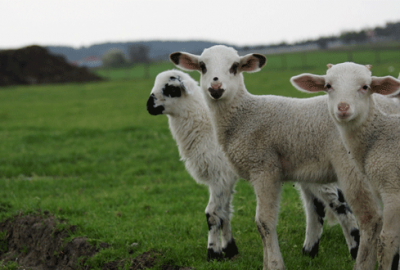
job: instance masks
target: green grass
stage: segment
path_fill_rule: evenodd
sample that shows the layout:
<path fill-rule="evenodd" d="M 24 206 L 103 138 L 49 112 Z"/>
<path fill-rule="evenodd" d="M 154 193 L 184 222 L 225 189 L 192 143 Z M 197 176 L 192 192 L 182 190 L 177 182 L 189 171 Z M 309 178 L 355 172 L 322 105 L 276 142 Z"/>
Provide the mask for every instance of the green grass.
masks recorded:
<path fill-rule="evenodd" d="M 15 87 L 3 88 L 0 93 L 0 221 L 21 212 L 26 213 L 34 212 L 38 209 L 46 210 L 78 227 L 75 236 L 85 236 L 95 245 L 106 241 L 110 245 L 88 261 L 91 269 L 100 269 L 102 264 L 108 261 L 132 258 L 146 251 L 153 250 L 163 253 L 158 264 L 168 263 L 183 266 L 191 266 L 197 269 L 262 269 L 262 244 L 254 222 L 255 208 L 255 198 L 251 186 L 243 180 L 238 183 L 234 200 L 235 212 L 232 222 L 233 233 L 241 254 L 233 261 L 206 263 L 207 227 L 204 211 L 208 201 L 208 188 L 196 184 L 190 177 L 179 160 L 178 151 L 168 129 L 167 118 L 163 116 L 149 116 L 145 107 L 156 73 L 174 67 L 168 63 L 150 66 L 150 79 L 142 79 L 141 66 L 130 69 L 135 79 L 124 79 L 124 70 L 111 70 L 110 81 L 99 83 Z M 326 227 L 321 240 L 319 257 L 312 260 L 301 255 L 305 229 L 305 219 L 299 197 L 291 183 L 285 183 L 283 189 L 278 228 L 278 233 L 281 250 L 287 269 L 351 269 L 353 265 L 340 226 Z M 289 84 L 289 77 L 304 72 L 324 74 L 327 64 L 343 61 L 342 52 L 316 52 L 307 54 L 308 68 L 301 69 L 296 65 L 302 61 L 301 54 L 289 54 L 285 56 L 291 67 L 282 70 L 278 63 L 282 56 L 269 56 L 269 63 L 261 72 L 245 75 L 247 88 L 252 93 L 304 97 L 309 96 L 296 90 Z M 397 77 L 400 67 L 400 61 L 374 63 L 373 73 L 378 76 L 390 74 Z M 392 51 L 391 59 L 398 59 L 399 53 Z M 192 72 L 192 77 L 199 79 L 198 73 Z M 394 72 L 387 71 L 390 66 L 394 66 Z M 13 269 L 14 265 L 9 264 L 6 269 Z M 132 247 L 133 242 L 139 245 Z"/>

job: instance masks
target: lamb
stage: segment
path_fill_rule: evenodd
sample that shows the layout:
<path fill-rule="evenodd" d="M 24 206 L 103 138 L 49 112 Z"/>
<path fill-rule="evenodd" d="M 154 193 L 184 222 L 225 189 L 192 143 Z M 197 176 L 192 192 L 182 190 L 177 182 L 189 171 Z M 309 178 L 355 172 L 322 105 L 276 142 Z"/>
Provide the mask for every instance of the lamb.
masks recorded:
<path fill-rule="evenodd" d="M 178 68 L 190 71 L 195 70 L 200 72 L 201 76 L 200 84 L 210 111 L 212 124 L 216 131 L 217 139 L 234 170 L 240 177 L 248 180 L 253 186 L 257 198 L 256 223 L 262 239 L 264 255 L 263 269 L 284 269 L 284 264 L 279 248 L 276 230 L 276 225 L 281 185 L 282 181 L 290 180 L 313 183 L 325 183 L 339 181 L 345 197 L 357 219 L 361 230 L 360 244 L 354 269 L 373 269 L 376 259 L 377 238 L 382 222 L 379 205 L 374 201 L 374 195 L 369 184 L 351 161 L 342 142 L 338 131 L 330 119 L 326 105 L 327 97 L 321 96 L 305 99 L 299 99 L 276 96 L 253 96 L 246 90 L 242 72 L 258 72 L 266 63 L 265 55 L 251 54 L 240 57 L 233 48 L 218 45 L 204 50 L 200 56 L 183 52 L 172 53 L 169 58 Z M 386 107 L 387 99 L 378 95 L 374 98 Z"/>
<path fill-rule="evenodd" d="M 400 94 L 398 94 L 396 95 L 390 97 L 394 100 L 392 101 L 394 101 L 399 104 L 400 104 Z M 400 73 L 398 78 L 399 80 L 400 78 Z"/>
<path fill-rule="evenodd" d="M 205 212 L 209 229 L 207 260 L 222 259 L 224 253 L 226 258 L 231 258 L 239 252 L 231 232 L 230 220 L 232 212 L 231 203 L 235 184 L 239 178 L 231 168 L 229 163 L 219 146 L 212 126 L 207 106 L 200 88 L 197 83 L 186 73 L 175 70 L 161 72 L 157 77 L 147 103 L 147 111 L 152 115 L 167 114 L 169 121 L 169 126 L 172 134 L 177 143 L 181 157 L 185 162 L 187 170 L 197 182 L 208 186 L 210 194 L 209 202 Z M 303 248 L 303 254 L 313 257 L 318 255 L 319 240 L 321 236 L 325 213 L 325 204 L 329 207 L 341 225 L 351 254 L 355 258 L 358 249 L 359 233 L 355 218 L 344 200 L 341 190 L 335 184 L 319 185 L 300 183 L 299 187 L 306 212 L 307 222 L 306 237 Z M 219 237 L 222 228 L 222 245 Z"/>
<path fill-rule="evenodd" d="M 399 263 L 400 231 L 399 227 L 400 221 L 400 122 L 399 115 L 389 115 L 379 109 L 377 103 L 371 94 L 376 93 L 384 95 L 395 95 L 400 93 L 400 81 L 390 76 L 382 77 L 371 76 L 371 67 L 347 62 L 335 65 L 328 64 L 328 72 L 323 76 L 308 74 L 302 74 L 291 78 L 292 84 L 301 91 L 312 92 L 324 91 L 328 93 L 328 112 L 339 131 L 349 156 L 354 162 L 360 171 L 365 174 L 376 192 L 383 203 L 383 225 L 378 246 L 378 253 L 379 269 L 398 269 Z"/>

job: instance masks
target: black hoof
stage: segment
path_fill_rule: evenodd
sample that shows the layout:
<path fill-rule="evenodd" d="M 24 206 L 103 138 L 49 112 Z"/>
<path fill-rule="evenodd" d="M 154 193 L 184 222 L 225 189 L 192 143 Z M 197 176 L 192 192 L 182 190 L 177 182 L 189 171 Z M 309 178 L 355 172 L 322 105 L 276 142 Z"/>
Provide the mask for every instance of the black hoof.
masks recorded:
<path fill-rule="evenodd" d="M 214 252 L 214 250 L 209 248 L 207 251 L 207 261 L 210 261 L 215 260 L 219 261 L 223 259 L 223 254 L 221 251 L 220 253 Z"/>
<path fill-rule="evenodd" d="M 223 249 L 224 255 L 225 253 L 225 258 L 229 258 L 230 259 L 234 257 L 235 255 L 239 254 L 239 252 L 234 239 L 233 237 L 228 243 L 227 247 Z"/>
<path fill-rule="evenodd" d="M 393 259 L 392 262 L 391 270 L 398 270 L 399 260 L 399 253 L 397 253 L 397 255 L 396 253 Z"/>
<path fill-rule="evenodd" d="M 303 247 L 302 252 L 304 256 L 310 256 L 308 257 L 313 258 L 317 256 L 318 256 L 319 244 L 319 240 L 312 246 L 311 250 L 306 250 L 305 247 Z"/>

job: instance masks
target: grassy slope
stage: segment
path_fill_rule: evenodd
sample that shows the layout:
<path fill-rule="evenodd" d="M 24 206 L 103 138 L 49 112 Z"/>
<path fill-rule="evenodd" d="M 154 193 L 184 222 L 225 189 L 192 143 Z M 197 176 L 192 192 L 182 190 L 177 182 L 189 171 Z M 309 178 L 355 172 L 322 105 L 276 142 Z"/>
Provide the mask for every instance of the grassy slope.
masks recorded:
<path fill-rule="evenodd" d="M 166 116 L 148 116 L 145 106 L 155 75 L 162 70 L 173 68 L 169 63 L 151 67 L 151 79 L 115 80 L 99 83 L 19 87 L 5 88 L 0 93 L 0 219 L 5 219 L 20 211 L 31 212 L 37 209 L 47 210 L 79 227 L 76 235 L 85 235 L 95 244 L 107 241 L 112 248 L 104 250 L 89 261 L 93 269 L 108 261 L 134 257 L 143 252 L 152 249 L 160 251 L 165 255 L 160 262 L 193 267 L 197 269 L 262 269 L 262 244 L 254 223 L 255 199 L 252 189 L 245 181 L 239 181 L 234 201 L 235 213 L 232 223 L 234 234 L 241 254 L 233 261 L 206 263 L 207 228 L 204 212 L 208 199 L 207 187 L 197 185 L 185 171 L 168 129 Z M 296 191 L 289 182 L 283 188 L 278 232 L 281 249 L 287 269 L 352 269 L 352 264 L 340 226 L 326 227 L 321 241 L 320 256 L 313 260 L 300 256 L 305 228 L 305 220 L 301 204 Z M 245 75 L 248 90 L 255 94 L 272 94 L 303 97 L 308 96 L 293 89 L 289 82 L 289 78 L 302 72 L 325 73 L 325 63 L 345 61 L 342 55 L 319 52 L 307 55 L 308 65 L 320 65 L 320 68 L 297 69 L 302 56 L 298 54 L 287 55 L 293 68 L 287 70 L 279 69 L 280 56 L 270 56 L 268 65 L 259 73 Z M 373 70 L 375 75 L 387 75 L 389 66 L 395 66 L 394 77 L 400 69 L 400 61 L 376 65 Z M 141 77 L 140 66 L 130 70 L 134 76 Z M 114 75 L 125 71 L 109 72 Z M 398 53 L 391 58 L 399 58 Z M 132 248 L 132 243 L 140 244 Z M 192 77 L 199 78 L 196 72 Z"/>

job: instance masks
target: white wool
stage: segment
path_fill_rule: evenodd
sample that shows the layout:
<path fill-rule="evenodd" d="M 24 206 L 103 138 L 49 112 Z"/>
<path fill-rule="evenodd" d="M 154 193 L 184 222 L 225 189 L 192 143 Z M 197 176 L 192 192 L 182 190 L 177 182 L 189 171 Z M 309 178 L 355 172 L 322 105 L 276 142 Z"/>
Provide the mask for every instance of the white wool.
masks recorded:
<path fill-rule="evenodd" d="M 400 244 L 400 153 L 400 115 L 390 115 L 390 111 L 384 110 L 376 98 L 380 95 L 373 94 L 395 95 L 400 93 L 400 81 L 390 76 L 382 77 L 371 76 L 370 67 L 351 63 L 330 65 L 326 75 L 303 74 L 292 78 L 292 82 L 299 90 L 315 92 L 318 88 L 310 89 L 309 85 L 315 84 L 326 85 L 320 91 L 326 91 L 328 99 L 327 104 L 331 118 L 339 131 L 351 161 L 367 178 L 383 203 L 383 223 L 378 250 L 379 269 L 397 269 Z"/>
<path fill-rule="evenodd" d="M 253 72 L 262 68 L 266 61 L 264 55 L 250 54 L 241 57 L 233 50 L 224 46 L 215 46 L 205 50 L 201 55 L 196 55 L 179 52 L 170 55 L 170 59 L 179 67 L 188 70 L 198 70 L 201 74 L 200 84 L 210 110 L 212 122 L 217 134 L 218 141 L 233 167 L 240 177 L 249 180 L 253 186 L 257 199 L 256 222 L 264 244 L 264 269 L 284 269 L 284 264 L 279 248 L 276 230 L 281 186 L 281 181 L 292 180 L 311 183 L 323 183 L 339 181 L 347 201 L 355 214 L 363 231 L 361 235 L 360 247 L 355 267 L 359 269 L 372 269 L 375 263 L 377 229 L 381 226 L 380 209 L 368 183 L 364 180 L 362 175 L 352 163 L 340 138 L 339 132 L 331 121 L 326 105 L 327 97 L 323 96 L 306 99 L 299 99 L 276 96 L 254 96 L 245 89 L 242 72 Z M 382 103 L 389 102 L 384 97 Z M 214 87 L 217 83 L 220 87 Z"/>

